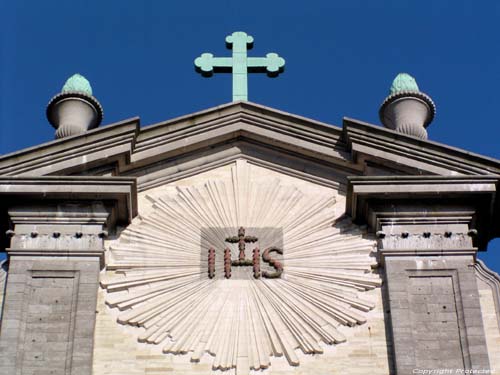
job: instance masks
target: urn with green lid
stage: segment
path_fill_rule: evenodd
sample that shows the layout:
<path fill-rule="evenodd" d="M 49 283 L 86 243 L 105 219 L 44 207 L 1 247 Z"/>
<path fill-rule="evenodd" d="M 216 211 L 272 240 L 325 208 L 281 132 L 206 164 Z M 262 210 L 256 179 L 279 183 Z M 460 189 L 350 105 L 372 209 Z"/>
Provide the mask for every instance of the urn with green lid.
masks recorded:
<path fill-rule="evenodd" d="M 89 130 L 97 127 L 102 122 L 103 112 L 101 105 L 92 94 L 92 89 L 88 80 L 80 74 L 74 74 L 65 83 L 60 93 L 53 97 L 49 103 L 46 112 L 48 120 L 56 130 L 56 138 L 61 138 L 81 134 Z"/>
<path fill-rule="evenodd" d="M 436 111 L 435 104 L 429 96 L 419 90 L 418 86 L 414 78 L 406 73 L 400 73 L 395 78 L 390 89 L 390 93 L 381 106 L 379 112 L 379 116 L 382 123 L 385 127 L 401 133 L 424 139 L 428 137 L 426 129 L 433 119 Z"/>

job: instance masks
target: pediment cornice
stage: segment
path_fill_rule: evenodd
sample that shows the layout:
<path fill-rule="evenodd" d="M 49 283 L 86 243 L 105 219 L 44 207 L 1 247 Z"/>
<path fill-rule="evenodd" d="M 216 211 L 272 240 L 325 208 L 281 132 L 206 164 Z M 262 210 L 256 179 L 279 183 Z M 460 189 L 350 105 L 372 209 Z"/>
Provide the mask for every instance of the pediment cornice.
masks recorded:
<path fill-rule="evenodd" d="M 239 144 L 254 145 L 256 149 L 264 149 L 270 152 L 286 154 L 309 162 L 323 165 L 344 175 L 473 175 L 500 174 L 500 162 L 496 160 L 437 143 L 401 134 L 384 128 L 348 118 L 344 119 L 342 128 L 323 123 L 249 102 L 234 102 L 141 128 L 139 118 L 133 118 L 90 131 L 82 135 L 60 139 L 0 157 L 0 176 L 92 175 L 117 175 L 140 176 L 161 163 L 184 159 L 192 160 L 216 150 Z"/>

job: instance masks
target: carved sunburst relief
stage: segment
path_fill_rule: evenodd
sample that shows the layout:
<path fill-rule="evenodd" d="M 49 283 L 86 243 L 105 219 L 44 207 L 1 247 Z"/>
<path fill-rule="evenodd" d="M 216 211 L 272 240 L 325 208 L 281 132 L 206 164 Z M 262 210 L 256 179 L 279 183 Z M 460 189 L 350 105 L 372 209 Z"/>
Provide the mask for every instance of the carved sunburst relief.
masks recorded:
<path fill-rule="evenodd" d="M 365 314 L 375 306 L 359 296 L 362 292 L 380 286 L 381 280 L 370 270 L 376 263 L 373 255 L 374 241 L 347 219 L 337 221 L 343 209 L 342 204 L 329 189 L 327 194 L 292 183 L 292 179 L 258 172 L 260 168 L 241 160 L 233 165 L 228 178 L 214 177 L 199 183 L 180 185 L 147 197 L 151 203 L 151 209 L 126 229 L 109 249 L 107 256 L 107 277 L 100 283 L 107 292 L 106 303 L 117 310 L 119 323 L 138 327 L 138 341 L 161 346 L 164 353 L 189 354 L 192 361 L 198 361 L 204 356 L 213 356 L 213 369 L 223 371 L 236 368 L 242 373 L 269 367 L 273 356 L 285 356 L 290 365 L 299 365 L 297 349 L 307 354 L 323 353 L 323 346 L 344 342 L 347 338 L 338 330 L 339 326 L 354 326 L 366 322 Z"/>

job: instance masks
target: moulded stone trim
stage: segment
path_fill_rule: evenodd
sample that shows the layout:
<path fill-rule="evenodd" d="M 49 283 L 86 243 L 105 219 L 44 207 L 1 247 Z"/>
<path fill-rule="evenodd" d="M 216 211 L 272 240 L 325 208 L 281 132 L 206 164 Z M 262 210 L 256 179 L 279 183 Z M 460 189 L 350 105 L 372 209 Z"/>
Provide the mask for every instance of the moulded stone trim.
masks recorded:
<path fill-rule="evenodd" d="M 244 159 L 256 165 L 321 185 L 334 188 L 346 192 L 346 177 L 354 172 L 337 167 L 333 167 L 328 161 L 305 157 L 284 150 L 270 149 L 262 145 L 254 144 L 242 140 L 233 142 L 230 146 L 224 145 L 204 151 L 165 161 L 146 168 L 124 172 L 124 175 L 137 175 L 138 192 L 165 184 L 233 163 L 239 159 Z"/>
<path fill-rule="evenodd" d="M 90 130 L 82 134 L 59 139 L 12 153 L 0 156 L 0 175 L 9 176 L 32 175 L 30 176 L 59 175 L 72 174 L 88 170 L 104 165 L 116 170 L 129 162 L 139 128 L 139 118 L 135 117 L 103 127 Z"/>
<path fill-rule="evenodd" d="M 7 261 L 6 259 L 0 262 L 0 326 L 1 324 L 3 308 L 3 303 L 5 294 L 5 290 L 7 277 Z"/>
<path fill-rule="evenodd" d="M 338 167 L 359 175 L 373 166 L 384 173 L 419 174 L 425 173 L 443 175 L 500 173 L 500 164 L 495 160 L 434 142 L 419 139 L 345 117 L 342 130 L 337 127 L 249 102 L 234 102 L 153 125 L 140 128 L 138 117 L 89 131 L 83 134 L 61 139 L 0 157 L 0 175 L 63 175 L 79 173 L 95 175 L 110 174 L 119 175 L 131 170 L 146 169 L 151 165 L 194 152 L 202 152 L 205 148 L 245 139 L 267 148 L 296 153 L 298 157 L 313 158 L 331 163 L 331 168 Z"/>
<path fill-rule="evenodd" d="M 402 174 L 434 174 L 446 176 L 452 176 L 457 174 L 472 175 L 500 174 L 500 165 L 498 160 L 432 141 L 404 134 L 357 120 L 345 117 L 343 121 L 343 139 L 351 153 L 354 162 L 362 162 L 366 159 L 381 166 L 382 170 L 386 165 L 389 171 L 392 168 Z M 386 174 L 395 174 L 390 172 Z"/>
<path fill-rule="evenodd" d="M 373 231 L 380 231 L 383 224 L 387 226 L 397 225 L 401 230 L 425 223 L 431 226 L 440 227 L 443 235 L 450 230 L 450 219 L 457 218 L 455 228 L 459 228 L 459 232 L 468 234 L 479 249 L 484 249 L 491 238 L 500 235 L 498 225 L 493 224 L 499 219 L 495 212 L 500 212 L 500 202 L 495 199 L 499 184 L 499 176 L 484 176 L 358 176 L 348 177 L 348 187 L 346 211 L 356 222 L 367 222 Z M 397 220 L 404 220 L 399 227 Z M 410 221 L 415 218 L 415 222 Z"/>
<path fill-rule="evenodd" d="M 21 201 L 38 200 L 42 199 L 47 206 L 65 200 L 72 202 L 91 202 L 100 201 L 111 202 L 115 210 L 112 220 L 128 224 L 137 213 L 137 204 L 136 179 L 132 177 L 57 176 L 45 176 L 41 177 L 0 177 L 0 197 L 11 206 L 16 206 Z"/>
<path fill-rule="evenodd" d="M 485 282 L 491 288 L 494 301 L 497 318 L 498 324 L 500 328 L 500 275 L 488 268 L 484 262 L 478 259 L 477 259 L 474 265 L 476 272 L 476 276 L 481 280 Z"/>

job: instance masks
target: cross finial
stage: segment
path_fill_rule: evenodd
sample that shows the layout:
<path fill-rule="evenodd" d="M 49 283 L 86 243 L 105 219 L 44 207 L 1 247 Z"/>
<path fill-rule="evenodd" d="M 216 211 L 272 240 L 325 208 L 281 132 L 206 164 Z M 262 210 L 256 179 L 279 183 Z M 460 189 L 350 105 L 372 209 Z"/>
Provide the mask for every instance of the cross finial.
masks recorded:
<path fill-rule="evenodd" d="M 206 77 L 212 76 L 214 72 L 232 73 L 233 81 L 233 101 L 244 100 L 248 100 L 247 73 L 267 72 L 268 76 L 275 77 L 284 71 L 285 60 L 275 53 L 269 53 L 264 57 L 247 57 L 247 51 L 253 47 L 253 37 L 243 32 L 234 32 L 226 38 L 226 44 L 227 48 L 232 49 L 232 57 L 215 57 L 210 53 L 204 53 L 194 61 L 196 70 Z"/>

